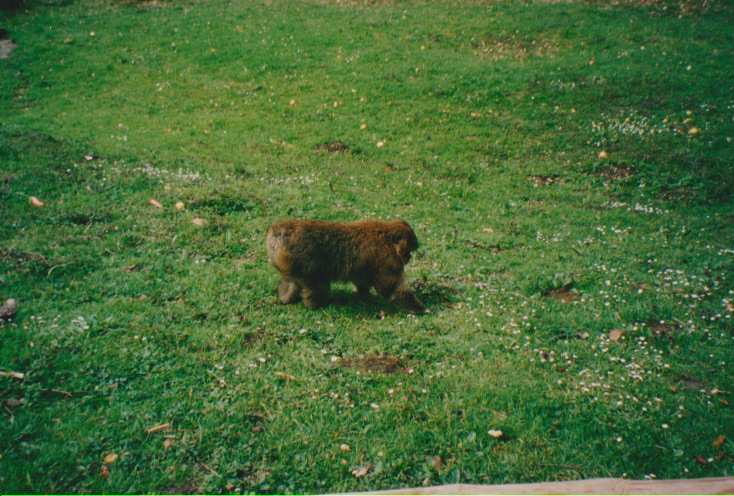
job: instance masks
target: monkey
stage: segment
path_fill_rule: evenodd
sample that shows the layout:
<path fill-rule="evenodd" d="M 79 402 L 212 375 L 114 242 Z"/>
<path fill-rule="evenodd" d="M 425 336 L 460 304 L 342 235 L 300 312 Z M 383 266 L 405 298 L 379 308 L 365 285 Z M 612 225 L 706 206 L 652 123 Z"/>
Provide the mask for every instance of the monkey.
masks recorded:
<path fill-rule="evenodd" d="M 353 222 L 342 223 L 314 220 L 288 220 L 272 222 L 266 234 L 266 249 L 270 262 L 281 278 L 278 288 L 278 298 L 284 304 L 301 302 L 311 310 L 327 304 L 331 281 L 352 281 L 361 297 L 366 297 L 372 287 L 383 297 L 414 313 L 425 313 L 425 307 L 407 284 L 403 267 L 411 260 L 411 252 L 418 248 L 418 241 L 414 232 L 407 223 L 401 220 L 385 221 L 367 219 Z"/>

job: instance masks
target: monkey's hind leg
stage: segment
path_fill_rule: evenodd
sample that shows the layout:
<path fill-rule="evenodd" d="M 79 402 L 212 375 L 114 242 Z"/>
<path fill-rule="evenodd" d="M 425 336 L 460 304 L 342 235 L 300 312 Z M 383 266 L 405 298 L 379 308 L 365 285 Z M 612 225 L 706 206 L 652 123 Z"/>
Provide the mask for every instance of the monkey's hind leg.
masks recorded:
<path fill-rule="evenodd" d="M 300 286 L 293 281 L 283 278 L 280 282 L 278 288 L 278 296 L 280 300 L 283 304 L 297 303 L 301 298 L 301 290 Z"/>

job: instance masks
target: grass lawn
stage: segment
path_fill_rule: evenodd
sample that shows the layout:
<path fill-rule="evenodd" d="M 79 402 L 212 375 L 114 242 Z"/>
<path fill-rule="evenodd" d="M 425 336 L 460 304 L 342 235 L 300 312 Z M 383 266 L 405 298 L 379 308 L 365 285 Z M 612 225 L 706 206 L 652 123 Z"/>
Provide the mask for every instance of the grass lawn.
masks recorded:
<path fill-rule="evenodd" d="M 0 324 L 0 486 L 5 493 L 324 493 L 457 483 L 495 484 L 614 477 L 667 479 L 730 476 L 734 471 L 734 144 L 734 5 L 718 0 L 586 2 L 419 1 L 415 2 L 30 0 L 20 8 L 0 12 L 0 25 L 17 46 L 0 64 L 0 301 L 18 299 L 16 318 Z M 331 305 L 317 310 L 279 304 L 264 247 L 265 229 L 277 218 L 342 220 L 405 218 L 422 244 L 406 272 L 429 314 L 414 316 L 375 295 L 362 301 L 348 284 L 333 284 Z"/>

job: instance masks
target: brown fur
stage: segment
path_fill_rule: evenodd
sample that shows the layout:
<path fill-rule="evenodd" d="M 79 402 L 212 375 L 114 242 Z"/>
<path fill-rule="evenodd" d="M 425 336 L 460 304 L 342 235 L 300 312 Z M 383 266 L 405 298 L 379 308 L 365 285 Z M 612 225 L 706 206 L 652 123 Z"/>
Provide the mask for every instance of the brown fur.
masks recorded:
<path fill-rule="evenodd" d="M 271 263 L 282 279 L 278 288 L 279 299 L 285 304 L 298 302 L 301 298 L 308 308 L 316 308 L 327 303 L 331 281 L 351 281 L 361 295 L 367 295 L 372 286 L 382 296 L 411 311 L 423 313 L 426 309 L 405 281 L 404 265 L 411 259 L 411 254 L 418 246 L 417 237 L 408 224 L 401 220 L 391 221 L 367 220 L 345 223 L 337 223 L 313 220 L 287 220 L 274 222 L 268 229 L 266 240 L 266 249 Z"/>

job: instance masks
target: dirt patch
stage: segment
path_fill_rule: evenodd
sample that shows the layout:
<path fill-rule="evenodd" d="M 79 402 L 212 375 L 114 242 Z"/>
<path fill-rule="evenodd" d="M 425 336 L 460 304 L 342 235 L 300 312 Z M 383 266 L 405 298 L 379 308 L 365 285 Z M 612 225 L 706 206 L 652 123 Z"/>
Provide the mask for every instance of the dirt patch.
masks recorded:
<path fill-rule="evenodd" d="M 595 172 L 594 175 L 605 178 L 620 181 L 627 180 L 634 176 L 636 172 L 635 168 L 626 164 L 614 164 L 616 165 L 611 165 Z"/>
<path fill-rule="evenodd" d="M 664 190 L 660 193 L 660 198 L 663 200 L 684 200 L 690 198 L 692 195 L 691 189 L 683 186 L 679 186 L 677 187 L 671 187 Z"/>
<path fill-rule="evenodd" d="M 652 333 L 653 337 L 660 338 L 670 338 L 674 332 L 676 332 L 681 326 L 677 322 L 657 321 L 652 321 L 647 323 L 647 327 Z"/>
<path fill-rule="evenodd" d="M 199 494 L 199 484 L 193 483 L 185 483 L 180 485 L 172 486 L 163 490 L 158 494 L 165 495 L 188 495 Z"/>
<path fill-rule="evenodd" d="M 554 57 L 559 50 L 559 46 L 555 43 L 547 39 L 535 40 L 531 40 L 510 36 L 500 38 L 489 35 L 471 41 L 474 49 L 474 54 L 482 58 L 487 58 L 495 61 L 507 58 Z"/>
<path fill-rule="evenodd" d="M 561 184 L 564 182 L 563 179 L 557 176 L 529 176 L 525 179 L 529 182 L 535 187 L 542 186 L 548 186 L 554 184 Z"/>
<path fill-rule="evenodd" d="M 405 366 L 401 359 L 387 355 L 369 355 L 350 359 L 343 359 L 341 363 L 343 367 L 350 368 L 357 368 L 365 372 L 388 374 L 395 374 L 405 371 Z"/>
<path fill-rule="evenodd" d="M 333 141 L 335 142 L 330 142 L 319 145 L 314 149 L 318 151 L 334 153 L 335 152 L 347 152 L 350 150 L 349 146 L 343 143 L 338 141 Z"/>
<path fill-rule="evenodd" d="M 701 380 L 697 378 L 683 374 L 672 377 L 672 381 L 680 383 L 687 389 L 693 391 L 700 391 L 706 389 L 706 384 Z"/>
<path fill-rule="evenodd" d="M 576 293 L 569 290 L 570 289 L 562 288 L 556 290 L 550 291 L 547 296 L 552 299 L 566 303 L 572 303 L 579 300 L 580 296 Z"/>

